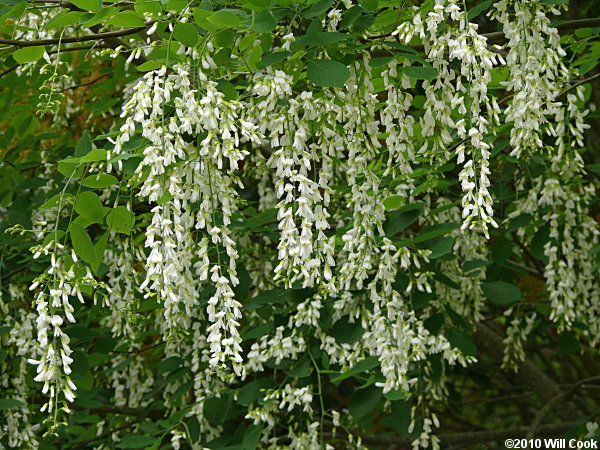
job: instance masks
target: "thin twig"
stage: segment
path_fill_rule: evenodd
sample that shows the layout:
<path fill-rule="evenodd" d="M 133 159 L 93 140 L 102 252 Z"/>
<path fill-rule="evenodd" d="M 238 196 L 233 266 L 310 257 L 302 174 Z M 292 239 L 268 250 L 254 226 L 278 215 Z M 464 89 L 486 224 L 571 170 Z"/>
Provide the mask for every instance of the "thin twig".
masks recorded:
<path fill-rule="evenodd" d="M 130 421 L 122 425 L 112 429 L 105 432 L 100 435 L 82 442 L 75 442 L 71 444 L 81 448 L 91 443 L 105 438 L 116 432 L 130 427 L 140 422 L 142 420 L 139 418 Z"/>
<path fill-rule="evenodd" d="M 544 275 L 544 269 L 537 259 L 517 236 L 513 231 L 512 235 L 514 242 L 518 245 L 535 267 L 538 273 L 538 275 L 541 279 L 545 279 Z"/>
<path fill-rule="evenodd" d="M 25 270 L 32 265 L 34 261 L 30 261 L 24 265 L 0 277 L 0 280 L 4 280 L 13 276 L 24 270 Z"/>
<path fill-rule="evenodd" d="M 137 353 L 141 353 L 161 345 L 165 343 L 163 342 L 160 342 L 153 344 L 143 348 L 135 350 L 114 350 L 110 353 L 132 354 Z"/>
<path fill-rule="evenodd" d="M 518 269 L 522 270 L 533 276 L 541 280 L 545 280 L 544 276 L 541 274 L 536 270 L 524 265 L 522 265 L 516 262 L 511 260 L 507 260 L 506 262 L 517 269 Z"/>
<path fill-rule="evenodd" d="M 581 80 L 577 82 L 565 89 L 561 92 L 555 97 L 555 100 L 561 99 L 563 97 L 570 91 L 576 88 L 581 85 L 589 82 L 594 80 L 598 78 L 600 78 L 600 72 L 590 77 L 583 80 Z"/>
<path fill-rule="evenodd" d="M 115 72 L 111 72 L 104 74 L 90 81 L 78 84 L 68 87 L 56 92 L 56 93 L 60 93 L 76 89 L 78 88 L 92 85 L 101 80 L 112 75 Z"/>

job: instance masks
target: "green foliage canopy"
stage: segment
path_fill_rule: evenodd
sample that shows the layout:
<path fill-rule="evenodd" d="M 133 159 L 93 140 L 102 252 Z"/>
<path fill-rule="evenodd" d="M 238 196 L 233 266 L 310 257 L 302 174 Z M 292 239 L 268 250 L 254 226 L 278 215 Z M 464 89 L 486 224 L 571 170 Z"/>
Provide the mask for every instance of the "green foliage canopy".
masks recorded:
<path fill-rule="evenodd" d="M 594 2 L 517 0 L 396 2 L 384 0 L 110 1 L 2 0 L 0 7 L 0 122 L 0 384 L 0 448 L 199 448 L 247 450 L 257 448 L 462 448 L 514 432 L 514 437 L 543 433 L 593 437 L 599 399 L 594 392 L 600 324 L 597 95 L 600 19 L 593 19 Z"/>

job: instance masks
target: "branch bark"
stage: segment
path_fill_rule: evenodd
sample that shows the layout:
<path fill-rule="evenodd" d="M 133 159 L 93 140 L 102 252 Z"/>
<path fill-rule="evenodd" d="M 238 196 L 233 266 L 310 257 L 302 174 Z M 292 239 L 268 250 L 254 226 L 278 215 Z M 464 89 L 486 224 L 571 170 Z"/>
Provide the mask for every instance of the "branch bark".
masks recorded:
<path fill-rule="evenodd" d="M 563 421 L 569 421 L 581 415 L 569 400 L 562 397 L 562 392 L 559 386 L 530 360 L 526 359 L 518 364 L 517 378 L 525 385 L 535 392 L 540 399 L 545 403 L 556 401 L 555 398 L 559 397 L 563 400 L 556 409 L 556 413 Z M 500 336 L 491 328 L 483 323 L 479 323 L 474 334 L 475 341 L 479 348 L 483 349 L 488 356 L 496 361 L 501 362 L 504 354 L 505 346 Z"/>
<path fill-rule="evenodd" d="M 568 31 L 583 28 L 596 27 L 600 27 L 600 18 L 590 18 L 588 19 L 584 19 L 567 21 L 557 25 L 556 28 L 560 31 Z M 503 31 L 498 32 L 484 33 L 480 35 L 487 39 L 487 45 L 507 40 Z M 372 36 L 368 39 L 377 39 L 391 36 L 391 32 L 383 35 Z M 422 45 L 411 46 L 416 50 L 423 50 L 424 46 Z"/>
<path fill-rule="evenodd" d="M 588 19 L 583 19 L 568 21 L 562 23 L 557 25 L 556 28 L 560 31 L 567 31 L 582 28 L 596 27 L 600 26 L 600 18 L 592 18 Z M 504 33 L 505 32 L 494 32 L 482 34 L 482 36 L 486 37 L 488 43 L 493 43 L 502 41 L 506 39 Z"/>
<path fill-rule="evenodd" d="M 139 417 L 147 417 L 155 419 L 163 418 L 166 412 L 166 408 L 157 408 L 153 409 L 140 407 L 117 406 L 105 405 L 98 407 L 92 407 L 92 408 L 77 406 L 75 405 L 71 407 L 76 410 L 89 410 L 90 414 L 115 414 Z"/>
<path fill-rule="evenodd" d="M 57 39 L 46 39 L 29 41 L 25 41 L 6 39 L 0 39 L 0 44 L 6 44 L 21 48 L 26 47 L 47 45 L 64 44 L 80 42 L 85 42 L 103 40 L 107 40 L 111 38 L 116 38 L 130 35 L 138 33 L 149 27 L 152 23 L 148 23 L 146 27 L 127 28 L 122 30 L 106 32 L 67 38 Z"/>
<path fill-rule="evenodd" d="M 508 429 L 479 431 L 471 432 L 465 432 L 448 434 L 437 436 L 441 439 L 442 448 L 453 446 L 460 446 L 461 448 L 480 443 L 494 441 L 503 441 L 507 439 L 516 439 L 525 438 L 528 431 L 528 426 Z M 393 436 L 361 435 L 362 443 L 369 445 L 390 445 L 394 448 L 411 447 L 411 441 L 404 438 Z M 559 424 L 549 424 L 543 425 L 538 428 L 536 437 L 550 437 L 562 434 L 571 429 L 580 425 L 580 422 L 571 421 Z M 334 439 L 333 433 L 328 432 L 323 434 L 324 439 Z M 345 438 L 347 435 L 343 432 L 337 432 L 334 437 Z"/>

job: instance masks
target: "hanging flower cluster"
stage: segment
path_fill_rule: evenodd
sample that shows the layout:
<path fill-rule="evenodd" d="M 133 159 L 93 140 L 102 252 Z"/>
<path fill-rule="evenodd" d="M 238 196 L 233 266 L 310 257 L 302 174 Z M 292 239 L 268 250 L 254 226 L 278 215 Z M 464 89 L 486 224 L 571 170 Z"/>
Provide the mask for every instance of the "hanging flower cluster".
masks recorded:
<path fill-rule="evenodd" d="M 499 107 L 495 98 L 487 95 L 487 86 L 491 79 L 491 71 L 497 62 L 504 63 L 502 57 L 487 48 L 486 39 L 477 33 L 477 25 L 468 22 L 466 11 L 462 10 L 456 1 L 437 0 L 433 9 L 424 20 L 418 13 L 411 22 L 403 22 L 393 34 L 408 43 L 417 34 L 423 41 L 428 59 L 439 74 L 433 81 L 423 81 L 426 96 L 425 113 L 421 121 L 423 137 L 432 137 L 431 149 L 427 140 L 419 151 L 433 160 L 440 159 L 445 162 L 444 156 L 452 140 L 451 130 L 455 129 L 461 141 L 455 149 L 458 163 L 465 163 L 459 176 L 464 194 L 462 201 L 464 222 L 463 228 L 481 228 L 487 235 L 488 225 L 498 226 L 493 218 L 492 199 L 488 189 L 490 170 L 489 166 L 490 146 L 486 141 L 487 136 L 499 125 Z M 438 35 L 437 29 L 442 22 L 448 18 L 458 25 L 446 29 L 442 34 Z M 455 122 L 452 113 L 455 109 L 463 118 Z M 450 63 L 457 59 L 460 69 L 454 69 Z M 471 156 L 464 155 L 468 151 Z"/>
<path fill-rule="evenodd" d="M 376 14 L 353 17 L 363 7 L 348 0 L 329 8 L 318 2 L 305 10 L 310 26 L 295 17 L 280 27 L 269 9 L 249 16 L 223 10 L 166 5 L 178 10 L 143 11 L 144 19 L 153 21 L 143 36 L 144 46 L 131 49 L 124 67 L 160 55 L 139 67 L 147 73 L 124 85 L 119 125 L 59 164 L 58 171 L 69 174 L 64 186 L 54 180 L 49 156 L 42 155 L 44 189 L 59 198 L 33 213 L 33 231 L 17 225 L 12 232 L 32 235 L 36 275 L 28 279 L 33 308 L 18 319 L 10 313 L 7 323 L 22 322 L 5 339 L 35 366 L 35 379 L 48 399 L 40 411 L 53 413 L 51 433 L 58 431 L 57 411 L 75 400 L 71 327 L 92 303 L 107 314 L 89 321 L 108 330 L 102 337 L 92 334 L 90 348 L 109 346 L 114 358 L 93 357 L 102 374 L 96 380 L 115 407 L 149 409 L 148 416 L 176 417 L 178 421 L 160 423 L 175 449 L 194 433 L 207 442 L 220 439 L 233 414 L 246 419 L 260 448 L 321 448 L 326 424 L 333 437 L 343 427 L 348 448 L 367 448 L 352 430 L 362 426 L 360 411 L 323 400 L 327 386 L 372 393 L 382 411 L 391 412 L 393 401 L 406 401 L 407 430 L 414 448 L 441 448 L 434 429 L 441 427 L 433 403 L 446 401 L 452 393 L 446 373 L 477 361 L 477 351 L 470 335 L 498 304 L 506 306 L 498 321 L 504 328 L 504 367 L 516 369 L 525 358 L 525 342 L 545 317 L 543 311 L 494 296 L 495 288 L 512 280 L 506 267 L 524 269 L 520 261 L 533 262 L 527 273 L 542 281 L 548 307 L 547 321 L 563 332 L 583 323 L 575 334 L 593 345 L 598 344 L 600 304 L 596 257 L 600 228 L 589 212 L 597 186 L 584 180 L 585 87 L 568 85 L 577 72 L 565 66 L 560 37 L 549 16 L 562 12 L 551 2 L 501 0 L 488 15 L 501 25 L 507 44 L 492 47 L 461 1 L 437 0 L 430 7 L 402 10 L 384 36 L 367 31 Z M 38 446 L 26 409 L 9 416 L 10 446 Z M 26 366 L 23 362 L 10 386 L 16 400 L 25 401 Z M 361 41 L 346 59 L 331 44 L 345 46 L 349 28 Z M 86 216 L 81 197 L 97 199 L 97 216 Z M 528 178 L 522 175 L 536 157 L 544 167 Z M 27 304 L 23 287 L 11 287 L 11 297 Z M 508 209 L 503 189 L 507 183 L 515 193 Z M 520 248 L 498 248 L 511 237 Z M 499 164 L 493 159 L 506 145 L 509 150 Z M 105 233 L 96 243 L 86 229 Z M 538 245 L 534 256 L 526 249 Z"/>

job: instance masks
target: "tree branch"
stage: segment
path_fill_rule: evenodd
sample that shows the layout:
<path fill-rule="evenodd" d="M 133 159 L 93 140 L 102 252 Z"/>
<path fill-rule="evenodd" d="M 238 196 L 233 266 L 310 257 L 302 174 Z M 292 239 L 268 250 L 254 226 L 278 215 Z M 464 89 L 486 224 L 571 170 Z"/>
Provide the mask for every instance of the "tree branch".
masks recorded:
<path fill-rule="evenodd" d="M 141 417 L 149 417 L 155 419 L 163 418 L 166 412 L 166 408 L 158 408 L 152 409 L 144 407 L 136 407 L 118 406 L 106 405 L 90 408 L 81 406 L 73 405 L 71 409 L 80 410 L 89 410 L 90 414 L 114 414 Z"/>
<path fill-rule="evenodd" d="M 103 40 L 136 34 L 150 26 L 153 23 L 147 23 L 145 27 L 126 28 L 122 30 L 99 33 L 75 37 L 59 39 L 48 39 L 29 41 L 25 41 L 5 39 L 0 39 L 0 44 L 6 44 L 21 48 L 24 47 L 48 45 L 73 43 L 78 42 L 86 42 L 99 40 Z"/>
<path fill-rule="evenodd" d="M 556 28 L 560 31 L 565 31 L 583 28 L 596 27 L 600 27 L 600 18 L 590 18 L 588 19 L 583 19 L 567 21 L 557 25 Z M 488 44 L 500 42 L 507 40 L 503 31 L 498 32 L 483 33 L 481 36 L 486 38 Z M 391 32 L 386 34 L 373 36 L 369 37 L 369 39 L 377 39 L 391 36 Z M 416 45 L 411 47 L 417 50 L 423 50 L 424 46 L 422 45 Z"/>
<path fill-rule="evenodd" d="M 581 28 L 596 27 L 600 26 L 600 18 L 591 18 L 589 19 L 583 19 L 568 21 L 562 23 L 557 25 L 556 29 L 560 31 L 564 31 L 573 30 Z M 486 37 L 488 43 L 492 43 L 501 41 L 506 40 L 505 34 L 501 31 L 502 32 L 495 32 L 482 34 L 482 36 Z"/>
<path fill-rule="evenodd" d="M 32 3 L 55 4 L 66 7 L 71 8 L 78 8 L 71 3 L 67 1 L 61 0 L 33 0 Z M 104 1 L 105 4 L 112 6 L 131 6 L 135 4 L 135 2 L 129 1 L 117 1 L 119 2 Z"/>
<path fill-rule="evenodd" d="M 59 50 L 52 50 L 46 53 L 51 54 L 67 52 L 83 50 L 108 48 L 105 46 L 94 44 L 96 45 L 63 48 Z M 0 78 L 2 78 L 18 68 L 21 65 L 19 64 L 11 67 L 0 73 Z"/>
<path fill-rule="evenodd" d="M 441 439 L 442 448 L 453 446 L 465 447 L 479 443 L 494 441 L 502 441 L 506 439 L 518 439 L 523 438 L 527 435 L 528 427 L 519 427 L 508 429 L 479 431 L 469 432 L 464 432 L 448 434 L 437 436 Z M 395 436 L 361 435 L 362 443 L 369 445 L 390 445 L 396 448 L 407 447 L 411 447 L 411 441 Z M 559 424 L 551 424 L 543 425 L 538 428 L 538 436 L 553 436 L 561 434 L 575 427 L 582 425 L 578 422 L 571 421 Z M 331 431 L 323 434 L 324 439 L 334 439 L 335 437 L 346 438 L 347 434 L 344 432 L 338 432 L 334 435 Z"/>
<path fill-rule="evenodd" d="M 532 362 L 528 359 L 518 363 L 517 378 L 537 394 L 538 397 L 545 403 L 551 402 L 554 398 L 562 394 L 560 387 L 545 373 L 541 370 Z M 478 323 L 473 337 L 477 345 L 485 351 L 491 359 L 498 361 L 502 361 L 505 349 L 505 346 L 501 337 L 489 326 L 482 323 Z M 561 407 L 556 409 L 556 413 L 563 421 L 568 421 L 581 415 L 569 400 L 563 398 L 563 402 L 559 403 Z"/>

